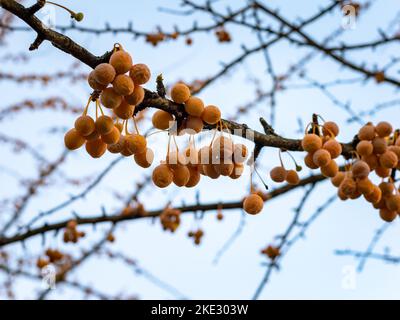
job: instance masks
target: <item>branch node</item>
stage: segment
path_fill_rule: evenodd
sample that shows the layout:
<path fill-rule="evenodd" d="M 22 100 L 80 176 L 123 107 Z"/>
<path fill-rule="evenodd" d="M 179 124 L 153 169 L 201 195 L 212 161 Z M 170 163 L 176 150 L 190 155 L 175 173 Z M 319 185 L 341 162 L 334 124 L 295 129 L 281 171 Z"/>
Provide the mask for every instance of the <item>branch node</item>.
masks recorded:
<path fill-rule="evenodd" d="M 30 46 L 29 49 L 30 51 L 37 50 L 38 48 L 42 43 L 45 39 L 41 35 L 37 35 L 36 39 L 34 41 Z"/>

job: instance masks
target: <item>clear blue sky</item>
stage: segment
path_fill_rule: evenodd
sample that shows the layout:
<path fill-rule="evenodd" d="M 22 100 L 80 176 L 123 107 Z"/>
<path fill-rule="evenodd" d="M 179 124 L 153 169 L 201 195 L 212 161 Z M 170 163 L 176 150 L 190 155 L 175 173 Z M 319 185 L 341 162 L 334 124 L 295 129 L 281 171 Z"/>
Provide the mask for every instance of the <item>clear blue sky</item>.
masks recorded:
<path fill-rule="evenodd" d="M 250 299 L 265 271 L 263 264 L 267 260 L 258 252 L 285 230 L 303 193 L 299 190 L 267 203 L 261 215 L 246 217 L 243 231 L 217 265 L 212 263 L 215 255 L 235 230 L 241 219 L 241 210 L 226 211 L 224 221 L 218 222 L 213 212 L 207 213 L 200 224 L 205 233 L 202 245 L 195 248 L 186 233 L 196 225 L 192 215 L 186 215 L 176 235 L 162 232 L 158 220 L 154 225 L 148 220 L 129 222 L 118 227 L 113 248 L 137 260 L 140 265 L 193 299 Z M 339 257 L 334 254 L 335 249 L 351 248 L 364 251 L 375 231 L 382 225 L 377 212 L 361 200 L 342 202 L 336 201 L 307 229 L 306 238 L 298 242 L 283 259 L 281 272 L 272 274 L 271 281 L 261 295 L 261 299 L 298 298 L 335 298 L 342 299 L 371 298 L 399 298 L 400 268 L 369 260 L 363 273 L 356 275 L 356 287 L 350 290 L 343 287 L 343 270 L 357 266 L 357 262 L 350 257 Z M 148 64 L 154 74 L 146 88 L 155 89 L 155 75 L 162 73 L 167 84 L 180 80 L 202 79 L 220 70 L 220 62 L 229 62 L 239 54 L 241 44 L 251 47 L 258 44 L 255 35 L 236 27 L 228 26 L 233 38 L 232 44 L 219 45 L 212 33 L 195 35 L 193 47 L 185 47 L 183 39 L 153 47 L 128 35 L 107 35 L 97 36 L 73 32 L 67 34 L 95 54 L 102 54 L 118 41 L 133 55 L 134 61 Z M 101 27 L 107 22 L 114 26 L 126 26 L 132 20 L 135 28 L 152 32 L 158 24 L 170 31 L 175 23 L 182 28 L 191 25 L 193 18 L 166 14 L 157 9 L 161 6 L 179 7 L 179 1 L 61 1 L 72 8 L 85 13 L 84 26 Z M 348 114 L 336 106 L 317 89 L 288 90 L 278 96 L 276 132 L 285 136 L 299 137 L 297 119 L 307 123 L 314 111 L 325 118 L 342 124 L 341 141 L 351 140 L 359 124 L 345 124 Z M 110 294 L 121 292 L 136 294 L 145 299 L 155 298 L 170 299 L 172 295 L 158 288 L 119 263 L 95 258 L 84 264 L 80 271 L 70 276 Z M 232 115 L 237 107 L 251 100 L 255 89 L 248 77 L 258 77 L 267 91 L 271 83 L 265 72 L 265 62 L 261 53 L 246 61 L 199 95 L 207 103 L 219 105 L 224 115 Z M 30 114 L 25 113 L 0 123 L 0 132 L 29 140 L 34 147 L 54 159 L 63 148 L 62 133 L 48 133 L 47 129 L 55 126 L 70 127 L 74 120 L 72 116 L 45 111 Z M 237 181 L 222 179 L 216 181 L 203 178 L 197 190 L 183 190 L 173 187 L 163 190 L 147 188 L 139 198 L 149 209 L 163 207 L 170 199 L 175 204 L 194 203 L 196 191 L 200 191 L 201 201 L 210 202 L 241 199 L 248 190 L 249 172 Z M 140 170 L 131 159 L 125 159 L 104 180 L 98 190 L 48 221 L 55 221 L 69 217 L 74 209 L 82 215 L 95 215 L 103 205 L 109 212 L 121 205 L 114 200 L 113 193 L 128 194 L 134 184 L 152 170 Z M 90 91 L 86 83 L 55 82 L 49 86 L 16 84 L 3 81 L 1 85 L 2 99 L 1 108 L 25 99 L 39 99 L 50 96 L 62 96 L 73 104 L 84 106 Z M 346 31 L 341 39 L 356 43 L 378 37 L 377 26 L 385 28 L 394 17 L 400 3 L 394 0 L 380 0 L 358 21 L 356 29 Z M 28 53 L 32 60 L 27 64 L 1 64 L 1 71 L 22 74 L 34 72 L 47 73 L 70 69 L 75 60 L 45 42 L 38 51 Z M 331 90 L 342 102 L 351 102 L 355 110 L 371 109 L 377 103 L 397 98 L 397 94 L 391 86 L 369 83 L 335 87 Z M 95 162 L 81 150 L 69 155 L 68 163 L 61 171 L 71 177 L 94 176 L 115 157 L 110 154 Z M 326 82 L 360 76 L 340 67 L 329 59 L 318 56 L 308 67 L 308 76 Z M 29 208 L 26 219 L 80 191 L 57 182 L 54 187 L 44 189 Z M 276 8 L 287 18 L 308 17 L 329 1 L 275 1 L 268 1 L 269 6 Z M 309 51 L 281 43 L 272 48 L 271 55 L 277 74 L 285 72 L 289 65 Z M 29 177 L 34 177 L 32 160 L 26 156 L 13 154 L 7 146 L 1 146 L 1 165 Z M 383 67 L 398 48 L 396 44 L 373 51 L 367 50 L 349 56 L 355 61 L 368 61 Z M 338 11 L 306 30 L 320 40 L 341 25 L 341 15 Z M 320 185 L 305 206 L 304 219 L 336 191 L 328 182 Z M 11 49 L 15 52 L 26 51 L 34 37 L 34 33 L 16 33 L 8 38 L 8 47 L 0 47 L 2 53 Z M 377 247 L 378 251 L 390 245 L 393 254 L 400 254 L 398 247 L 399 223 L 395 221 Z M 260 130 L 258 116 L 269 117 L 268 103 L 262 103 L 239 121 Z M 14 178 L 0 171 L 1 197 L 19 194 L 21 190 Z M 266 177 L 268 170 L 279 163 L 277 149 L 266 149 L 259 160 L 261 173 Z M 390 120 L 396 128 L 400 126 L 397 107 L 380 112 L 375 118 L 366 117 L 365 121 Z M 149 140 L 159 160 L 165 155 L 166 137 L 158 134 Z M 19 282 L 20 297 L 33 297 L 33 283 Z M 90 237 L 81 244 L 88 247 L 107 226 L 99 226 L 97 230 L 86 229 Z M 80 249 L 71 245 L 64 246 L 59 237 L 48 242 L 51 246 L 58 246 L 75 255 Z M 78 298 L 76 291 L 65 289 L 52 293 L 51 298 Z M 28 254 L 34 256 L 42 250 L 39 238 L 28 243 Z M 68 14 L 56 9 L 56 24 L 69 24 Z M 234 8 L 244 1 L 221 1 L 216 7 L 223 9 L 228 2 Z M 196 15 L 200 25 L 209 23 L 208 16 Z M 14 255 L 22 254 L 20 246 L 15 246 Z M 295 77 L 291 84 L 303 83 L 301 79 Z M 79 69 L 86 73 L 90 69 L 82 65 Z"/>

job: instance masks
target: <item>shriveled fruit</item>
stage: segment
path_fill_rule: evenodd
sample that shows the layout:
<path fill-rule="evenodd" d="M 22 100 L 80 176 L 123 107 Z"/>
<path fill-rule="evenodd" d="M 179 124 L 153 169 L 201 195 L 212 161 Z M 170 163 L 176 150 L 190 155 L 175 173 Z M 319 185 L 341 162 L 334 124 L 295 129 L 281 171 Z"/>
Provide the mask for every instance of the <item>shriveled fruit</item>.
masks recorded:
<path fill-rule="evenodd" d="M 113 81 L 113 88 L 116 93 L 120 95 L 126 96 L 132 94 L 134 90 L 134 84 L 132 80 L 129 76 L 122 74 L 118 75 L 117 75 Z"/>
<path fill-rule="evenodd" d="M 357 153 L 361 156 L 368 156 L 372 154 L 373 152 L 373 146 L 371 142 L 366 140 L 361 140 L 357 145 L 356 149 Z"/>
<path fill-rule="evenodd" d="M 86 148 L 87 153 L 92 157 L 95 158 L 99 158 L 104 154 L 107 149 L 107 144 L 106 144 L 100 139 L 95 139 L 97 140 L 87 141 L 85 146 Z"/>
<path fill-rule="evenodd" d="M 103 85 L 107 85 L 113 81 L 115 77 L 116 74 L 115 70 L 110 64 L 106 63 L 101 63 L 95 67 L 93 76 L 95 80 L 99 83 Z"/>
<path fill-rule="evenodd" d="M 189 180 L 190 178 L 190 172 L 187 166 L 183 165 L 177 165 L 173 170 L 173 183 L 179 187 L 185 186 Z"/>
<path fill-rule="evenodd" d="M 188 117 L 186 120 L 186 129 L 189 129 L 185 131 L 191 134 L 193 134 L 201 132 L 203 128 L 203 122 L 201 118 L 193 116 L 188 116 Z"/>
<path fill-rule="evenodd" d="M 97 132 L 101 135 L 105 135 L 109 133 L 113 130 L 114 126 L 114 124 L 112 118 L 108 116 L 104 115 L 102 115 L 96 119 L 95 126 Z"/>
<path fill-rule="evenodd" d="M 383 138 L 377 137 L 375 138 L 374 138 L 372 142 L 373 148 L 373 153 L 376 154 L 383 154 L 387 149 L 387 143 L 385 139 Z"/>
<path fill-rule="evenodd" d="M 331 178 L 336 176 L 338 172 L 339 169 L 337 164 L 335 160 L 331 160 L 326 166 L 321 167 L 321 173 L 326 177 L 331 177 Z"/>
<path fill-rule="evenodd" d="M 375 137 L 375 127 L 371 124 L 369 123 L 360 128 L 359 132 L 358 133 L 358 138 L 361 140 L 368 140 L 370 141 L 374 139 Z"/>
<path fill-rule="evenodd" d="M 257 194 L 251 194 L 244 199 L 243 206 L 244 211 L 250 214 L 254 215 L 259 213 L 262 211 L 264 204 L 264 202 L 262 198 Z"/>
<path fill-rule="evenodd" d="M 199 183 L 200 179 L 200 174 L 199 169 L 192 167 L 188 167 L 190 173 L 190 177 L 188 181 L 185 186 L 189 188 L 196 186 Z"/>
<path fill-rule="evenodd" d="M 129 72 L 129 76 L 130 76 L 135 84 L 136 85 L 140 85 L 144 84 L 148 82 L 151 76 L 151 73 L 147 65 L 143 64 L 136 64 L 131 67 L 131 68 Z"/>
<path fill-rule="evenodd" d="M 199 117 L 200 117 L 204 109 L 204 105 L 203 101 L 199 98 L 191 96 L 185 103 L 185 109 L 188 114 L 192 116 Z"/>
<path fill-rule="evenodd" d="M 362 179 L 358 179 L 356 182 L 357 186 L 357 190 L 364 195 L 369 195 L 372 191 L 373 193 L 374 185 L 370 179 L 368 178 L 364 178 Z"/>
<path fill-rule="evenodd" d="M 191 94 L 190 91 L 190 90 L 185 84 L 181 83 L 178 83 L 174 85 L 171 90 L 171 97 L 174 102 L 179 103 L 185 103 L 189 99 Z"/>
<path fill-rule="evenodd" d="M 384 168 L 388 168 L 389 169 L 394 168 L 396 167 L 398 163 L 398 159 L 397 155 L 393 152 L 389 150 L 386 151 L 386 152 L 380 155 L 379 160 L 380 165 Z"/>
<path fill-rule="evenodd" d="M 88 76 L 88 83 L 91 88 L 95 90 L 104 90 L 107 86 L 108 85 L 101 84 L 95 80 L 94 74 L 94 70 L 90 72 Z"/>
<path fill-rule="evenodd" d="M 123 99 L 120 105 L 113 110 L 115 115 L 119 118 L 125 120 L 126 120 L 132 117 L 134 112 L 135 106 L 131 105 L 124 99 Z"/>
<path fill-rule="evenodd" d="M 114 144 L 118 142 L 120 137 L 120 132 L 117 127 L 114 126 L 112 130 L 108 133 L 104 135 L 101 136 L 101 139 L 104 143 L 109 144 Z"/>
<path fill-rule="evenodd" d="M 70 150 L 75 150 L 79 148 L 85 143 L 85 139 L 79 134 L 75 128 L 72 129 L 71 129 L 65 134 L 64 138 L 65 146 Z"/>
<path fill-rule="evenodd" d="M 154 159 L 154 153 L 151 148 L 146 148 L 146 151 L 141 153 L 134 154 L 134 159 L 137 164 L 141 167 L 146 168 L 150 167 Z"/>
<path fill-rule="evenodd" d="M 318 149 L 320 150 L 315 151 L 313 155 L 313 161 L 318 167 L 322 167 L 328 165 L 331 160 L 331 156 L 329 152 L 327 150 L 323 149 Z"/>
<path fill-rule="evenodd" d="M 380 122 L 375 126 L 375 130 L 378 136 L 384 138 L 382 137 L 387 137 L 392 133 L 393 129 L 391 124 L 387 122 L 383 121 L 381 122 Z"/>
<path fill-rule="evenodd" d="M 161 164 L 155 168 L 152 174 L 152 180 L 154 184 L 160 188 L 164 188 L 168 186 L 172 183 L 173 179 L 173 174 L 169 167 L 165 164 Z"/>
<path fill-rule="evenodd" d="M 339 171 L 335 176 L 331 178 L 331 182 L 335 187 L 339 187 L 342 182 L 344 179 L 346 174 L 343 172 Z"/>
<path fill-rule="evenodd" d="M 144 136 L 137 134 L 130 134 L 125 137 L 125 145 L 128 150 L 134 154 L 146 152 L 147 142 Z"/>
<path fill-rule="evenodd" d="M 381 218 L 381 219 L 387 222 L 391 222 L 397 217 L 397 213 L 394 211 L 392 211 L 387 208 L 382 208 L 379 210 L 379 214 Z"/>
<path fill-rule="evenodd" d="M 303 138 L 301 143 L 302 145 L 303 150 L 310 153 L 313 153 L 322 147 L 322 140 L 318 135 L 314 134 L 306 134 Z"/>
<path fill-rule="evenodd" d="M 103 90 L 100 96 L 100 100 L 103 105 L 107 108 L 113 109 L 118 107 L 121 103 L 122 101 L 122 97 L 111 87 L 110 87 Z"/>
<path fill-rule="evenodd" d="M 201 115 L 202 120 L 208 124 L 216 124 L 221 118 L 221 113 L 218 107 L 217 107 L 213 105 L 209 105 L 205 107 Z"/>
<path fill-rule="evenodd" d="M 367 163 L 361 160 L 359 160 L 355 162 L 352 167 L 352 174 L 355 179 L 362 179 L 367 178 L 370 172 L 370 169 Z"/>
<path fill-rule="evenodd" d="M 308 153 L 305 157 L 304 159 L 305 165 L 311 169 L 317 169 L 318 167 L 313 161 L 313 153 Z"/>
<path fill-rule="evenodd" d="M 335 137 L 339 134 L 339 128 L 337 124 L 335 122 L 331 121 L 326 121 L 322 127 L 322 133 L 324 136 L 328 136 Z"/>
<path fill-rule="evenodd" d="M 298 184 L 300 180 L 298 175 L 296 171 L 294 170 L 288 170 L 286 175 L 286 179 L 285 179 L 288 184 L 292 185 L 296 185 Z"/>
<path fill-rule="evenodd" d="M 275 167 L 270 171 L 270 176 L 272 180 L 279 183 L 285 181 L 285 180 L 287 176 L 287 172 L 283 167 L 279 166 Z"/>
<path fill-rule="evenodd" d="M 152 119 L 152 123 L 154 127 L 161 130 L 165 130 L 171 127 L 171 122 L 175 121 L 174 120 L 173 116 L 169 113 L 165 111 L 161 110 L 158 110 L 153 114 Z"/>
<path fill-rule="evenodd" d="M 340 143 L 333 139 L 331 139 L 324 143 L 323 148 L 323 149 L 327 150 L 330 154 L 332 159 L 339 157 L 342 152 L 342 147 Z"/>
<path fill-rule="evenodd" d="M 132 66 L 132 59 L 131 55 L 127 52 L 123 50 L 118 50 L 111 55 L 109 62 L 114 68 L 117 74 L 123 74 L 129 71 Z"/>
<path fill-rule="evenodd" d="M 82 115 L 76 119 L 74 126 L 77 132 L 82 136 L 87 136 L 91 134 L 95 129 L 95 123 L 93 119 L 90 116 L 86 115 Z"/>
<path fill-rule="evenodd" d="M 136 105 L 140 104 L 143 100 L 145 95 L 144 89 L 139 85 L 135 85 L 134 88 L 133 93 L 127 96 L 125 96 L 125 100 L 131 105 Z"/>
<path fill-rule="evenodd" d="M 230 176 L 229 177 L 233 179 L 238 179 L 242 174 L 244 170 L 244 166 L 243 163 L 236 163 L 235 161 L 234 166 L 234 168 Z"/>

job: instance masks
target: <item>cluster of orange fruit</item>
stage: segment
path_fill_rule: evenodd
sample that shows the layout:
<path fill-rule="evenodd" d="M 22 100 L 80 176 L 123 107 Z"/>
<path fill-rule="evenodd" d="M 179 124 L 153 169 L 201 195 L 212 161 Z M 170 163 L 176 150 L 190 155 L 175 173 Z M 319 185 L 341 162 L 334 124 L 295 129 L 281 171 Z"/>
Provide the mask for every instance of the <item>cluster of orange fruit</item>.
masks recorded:
<path fill-rule="evenodd" d="M 277 247 L 270 245 L 267 246 L 267 247 L 261 250 L 261 254 L 265 255 L 272 260 L 273 260 L 280 255 L 280 249 Z"/>
<path fill-rule="evenodd" d="M 198 229 L 194 231 L 189 231 L 188 233 L 188 237 L 193 238 L 194 244 L 196 245 L 200 245 L 202 237 L 204 236 L 204 231 L 202 229 Z"/>
<path fill-rule="evenodd" d="M 175 209 L 168 206 L 163 211 L 160 215 L 160 220 L 163 230 L 167 230 L 172 232 L 172 233 L 176 231 L 176 230 L 179 226 L 181 221 L 180 218 L 180 214 L 181 214 L 180 210 Z"/>
<path fill-rule="evenodd" d="M 101 63 L 89 74 L 88 81 L 91 88 L 95 90 L 81 116 L 76 119 L 74 127 L 66 133 L 64 140 L 67 148 L 71 150 L 79 149 L 84 143 L 89 155 L 95 158 L 101 157 L 107 150 L 112 153 L 120 153 L 125 156 L 135 156 L 135 160 L 141 167 L 147 167 L 151 165 L 153 152 L 147 147 L 147 142 L 144 136 L 140 135 L 134 117 L 135 106 L 141 103 L 144 98 L 144 90 L 141 86 L 149 80 L 151 75 L 148 67 L 143 64 L 133 64 L 131 55 L 119 45 L 115 45 L 113 53 L 109 59 L 109 63 Z M 87 114 L 91 100 L 96 102 L 96 118 L 94 119 Z M 133 118 L 136 132 L 131 134 L 128 130 L 128 122 L 129 118 Z M 112 111 L 112 116 L 105 115 L 102 106 Z M 100 110 L 101 115 L 97 114 Z"/>
<path fill-rule="evenodd" d="M 399 189 L 396 187 L 393 179 L 395 170 L 400 169 L 400 141 L 397 130 L 393 134 L 393 129 L 390 123 L 386 122 L 380 122 L 375 127 L 372 123 L 368 123 L 361 128 L 358 133 L 358 141 L 355 154 L 357 158 L 353 163 L 347 166 L 345 172 L 339 172 L 336 176 L 331 179 L 332 184 L 338 188 L 338 195 L 341 200 L 354 199 L 364 196 L 365 200 L 372 204 L 374 208 L 379 209 L 380 217 L 385 221 L 390 222 L 394 220 L 400 212 L 400 200 Z M 371 180 L 371 173 L 374 172 L 382 181 L 378 184 L 374 184 Z"/>
<path fill-rule="evenodd" d="M 64 254 L 60 251 L 56 249 L 50 249 L 50 248 L 45 251 L 45 256 L 47 257 L 42 257 L 38 258 L 36 264 L 39 269 L 41 269 L 45 267 L 51 263 L 55 263 L 63 259 L 64 258 Z"/>

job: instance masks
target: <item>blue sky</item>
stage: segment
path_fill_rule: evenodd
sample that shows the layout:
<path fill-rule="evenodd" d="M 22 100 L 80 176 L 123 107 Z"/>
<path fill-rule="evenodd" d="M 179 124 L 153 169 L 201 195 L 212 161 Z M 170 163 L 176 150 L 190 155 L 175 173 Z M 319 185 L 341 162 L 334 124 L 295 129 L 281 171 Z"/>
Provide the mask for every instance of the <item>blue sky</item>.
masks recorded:
<path fill-rule="evenodd" d="M 116 242 L 111 247 L 137 260 L 141 266 L 172 285 L 190 299 L 250 299 L 265 271 L 265 258 L 258 252 L 285 230 L 304 191 L 299 190 L 266 203 L 262 215 L 246 216 L 243 231 L 217 264 L 212 264 L 215 255 L 235 230 L 242 219 L 242 210 L 226 211 L 223 222 L 216 221 L 215 212 L 208 212 L 199 224 L 206 233 L 202 245 L 195 248 L 186 233 L 198 224 L 192 214 L 186 215 L 176 235 L 162 232 L 159 224 L 145 219 L 124 224 L 117 227 Z M 399 298 L 400 268 L 369 260 L 362 274 L 356 274 L 356 286 L 351 290 L 343 286 L 345 270 L 358 266 L 352 257 L 337 257 L 333 250 L 348 248 L 365 250 L 376 229 L 382 225 L 377 212 L 361 200 L 341 202 L 337 200 L 308 229 L 305 238 L 297 242 L 282 261 L 281 271 L 274 274 L 262 294 L 261 299 L 311 299 Z M 213 34 L 197 34 L 191 47 L 186 46 L 183 39 L 153 47 L 128 35 L 91 35 L 70 31 L 69 36 L 95 54 L 101 55 L 118 41 L 132 54 L 134 61 L 148 64 L 153 76 L 146 88 L 155 89 L 155 75 L 162 73 L 167 85 L 179 80 L 201 79 L 216 73 L 221 67 L 220 62 L 229 62 L 239 54 L 241 43 L 250 48 L 258 44 L 255 35 L 235 26 L 228 25 L 227 29 L 233 36 L 232 44 L 218 44 Z M 193 17 L 171 15 L 158 10 L 159 6 L 179 8 L 179 1 L 63 1 L 68 7 L 86 13 L 82 26 L 98 28 L 108 22 L 113 26 L 126 26 L 129 20 L 139 30 L 154 31 L 157 25 L 171 31 L 175 23 L 182 29 L 192 24 Z M 349 141 L 359 128 L 357 123 L 347 124 L 348 114 L 336 106 L 317 89 L 294 89 L 278 95 L 276 131 L 284 136 L 299 137 L 297 119 L 307 123 L 314 112 L 341 124 L 340 141 Z M 263 57 L 260 52 L 233 69 L 229 76 L 221 79 L 199 94 L 206 103 L 219 105 L 224 115 L 232 115 L 237 107 L 251 100 L 254 95 L 254 86 L 248 77 L 257 77 L 266 91 L 271 86 Z M 145 299 L 155 298 L 166 299 L 175 297 L 158 288 L 122 264 L 94 258 L 70 276 L 110 294 L 121 292 L 136 294 Z M 49 134 L 47 129 L 55 126 L 70 127 L 74 120 L 70 115 L 44 111 L 30 114 L 25 112 L 0 123 L 0 132 L 25 139 L 51 159 L 55 159 L 63 148 L 62 134 Z M 131 159 L 124 159 L 103 181 L 97 190 L 47 221 L 57 221 L 70 216 L 73 210 L 84 216 L 99 213 L 102 205 L 110 213 L 121 205 L 113 198 L 113 192 L 128 194 L 134 184 L 152 171 L 139 169 Z M 234 181 L 223 179 L 216 181 L 203 178 L 197 190 L 184 190 L 172 187 L 162 191 L 147 187 L 139 198 L 149 209 L 162 207 L 171 199 L 174 204 L 193 203 L 198 190 L 203 202 L 236 200 L 244 197 L 249 187 L 248 171 L 241 179 Z M 2 81 L 2 108 L 27 98 L 38 99 L 50 96 L 62 96 L 73 104 L 84 106 L 90 91 L 86 84 L 57 81 L 46 87 L 36 84 L 18 84 Z M 385 28 L 400 7 L 397 0 L 380 0 L 358 21 L 355 29 L 345 31 L 341 40 L 357 44 L 378 37 L 377 27 Z M 75 60 L 45 42 L 38 51 L 29 52 L 31 62 L 26 64 L 1 63 L 1 71 L 22 74 L 34 72 L 49 73 L 70 69 Z M 339 86 L 330 89 L 342 102 L 351 102 L 355 111 L 369 109 L 378 103 L 397 98 L 397 93 L 391 85 L 376 85 L 371 81 L 361 85 Z M 68 155 L 69 161 L 60 169 L 71 177 L 96 176 L 115 156 L 109 154 L 98 160 L 89 159 L 83 149 Z M 42 189 L 38 198 L 32 202 L 25 216 L 27 220 L 41 210 L 49 208 L 81 190 L 57 182 L 54 187 Z M 330 59 L 317 56 L 307 67 L 308 77 L 326 82 L 360 76 L 341 67 Z M 268 1 L 269 7 L 278 8 L 286 18 L 308 17 L 329 1 L 275 1 Z M 282 73 L 310 49 L 293 47 L 282 41 L 269 51 L 277 73 Z M 1 165 L 28 177 L 35 177 L 34 162 L 27 156 L 13 154 L 8 146 L 2 146 Z M 398 44 L 348 55 L 354 61 L 364 61 L 382 66 L 395 54 Z M 341 25 L 341 13 L 337 10 L 306 30 L 317 39 L 322 39 Z M 325 181 L 313 192 L 304 209 L 304 220 L 337 191 Z M 1 52 L 25 52 L 34 38 L 34 33 L 18 32 L 9 37 L 7 47 L 0 47 Z M 378 252 L 389 246 L 394 254 L 398 253 L 399 226 L 396 220 L 376 247 Z M 260 131 L 259 116 L 269 117 L 269 104 L 263 102 L 239 120 Z M 265 148 L 259 161 L 260 172 L 266 177 L 269 169 L 278 164 L 278 151 Z M 2 184 L 1 197 L 14 196 L 22 191 L 14 178 L 0 171 Z M 165 154 L 167 137 L 155 134 L 149 141 L 158 162 Z M 374 118 L 366 117 L 365 121 L 390 120 L 395 127 L 400 127 L 399 117 L 392 116 L 398 109 L 392 108 L 381 112 Z M 60 247 L 73 254 L 79 254 L 79 248 L 72 245 L 63 245 L 60 237 L 49 239 L 48 245 Z M 95 231 L 87 227 L 89 237 L 82 242 L 83 247 L 89 246 L 108 226 L 102 225 Z M 60 287 L 50 298 L 80 298 L 76 291 Z M 32 283 L 21 281 L 18 286 L 21 297 L 32 297 L 34 288 Z M 28 242 L 27 253 L 35 257 L 42 249 L 39 238 Z M 68 14 L 56 9 L 56 24 L 69 24 Z M 215 7 L 223 10 L 228 2 L 233 8 L 243 5 L 244 1 L 220 1 Z M 196 18 L 201 26 L 210 23 L 209 17 L 199 13 Z M 15 246 L 14 255 L 24 254 L 20 246 Z M 297 76 L 289 84 L 304 83 Z M 87 73 L 90 69 L 83 65 L 78 69 Z M 150 126 L 148 122 L 140 128 L 144 131 Z M 399 76 L 394 67 L 392 76 Z M 277 186 L 268 180 L 270 187 Z M 289 158 L 284 161 L 290 166 Z"/>

